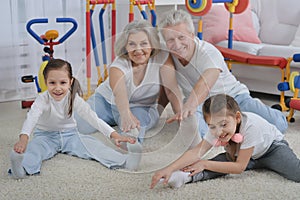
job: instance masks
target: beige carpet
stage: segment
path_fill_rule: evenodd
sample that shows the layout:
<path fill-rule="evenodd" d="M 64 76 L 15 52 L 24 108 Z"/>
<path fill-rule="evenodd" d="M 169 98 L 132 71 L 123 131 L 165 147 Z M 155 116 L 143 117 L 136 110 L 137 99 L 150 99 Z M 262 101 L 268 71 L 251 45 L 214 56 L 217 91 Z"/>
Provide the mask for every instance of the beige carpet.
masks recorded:
<path fill-rule="evenodd" d="M 239 175 L 229 175 L 223 178 L 190 184 L 186 185 L 179 189 L 172 189 L 166 186 L 158 185 L 155 189 L 151 190 L 149 188 L 153 171 L 164 166 L 178 157 L 182 152 L 186 150 L 191 143 L 193 138 L 191 133 L 187 133 L 183 130 L 193 130 L 193 127 L 187 122 L 184 127 L 179 128 L 176 123 L 169 125 L 163 123 L 169 112 L 165 112 L 162 116 L 160 123 L 157 128 L 148 133 L 149 137 L 145 141 L 145 147 L 139 171 L 132 173 L 127 172 L 124 170 L 109 170 L 93 160 L 85 160 L 63 154 L 59 154 L 53 158 L 43 163 L 41 175 L 37 176 L 31 176 L 23 180 L 14 180 L 8 176 L 7 170 L 10 166 L 9 157 L 9 153 L 17 139 L 20 130 L 27 111 L 20 108 L 20 102 L 10 102 L 8 103 L 0 103 L 0 108 L 1 112 L 0 119 L 0 167 L 1 171 L 0 178 L 0 200 L 55 199 L 300 199 L 300 183 L 296 183 L 287 180 L 272 172 L 263 170 L 257 171 L 249 171 Z M 298 156 L 300 156 L 300 118 L 297 114 L 295 123 L 291 123 L 285 137 Z M 214 149 L 210 156 L 222 150 L 223 149 Z M 93 135 L 102 139 L 104 138 L 98 133 Z"/>

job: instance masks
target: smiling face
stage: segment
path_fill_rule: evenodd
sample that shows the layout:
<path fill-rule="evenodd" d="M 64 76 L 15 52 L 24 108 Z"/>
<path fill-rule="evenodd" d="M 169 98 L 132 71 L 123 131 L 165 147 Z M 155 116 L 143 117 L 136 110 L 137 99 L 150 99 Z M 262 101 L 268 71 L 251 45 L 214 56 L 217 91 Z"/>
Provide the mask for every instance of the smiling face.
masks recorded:
<path fill-rule="evenodd" d="M 184 23 L 180 23 L 180 24 L 173 26 L 168 26 L 163 29 L 162 33 L 166 42 L 166 46 L 170 51 L 175 56 L 182 62 L 189 62 L 191 59 L 193 55 L 195 47 L 194 38 L 194 33 L 189 32 L 186 24 Z"/>
<path fill-rule="evenodd" d="M 210 133 L 220 140 L 222 142 L 228 142 L 236 132 L 237 126 L 241 121 L 241 114 L 238 110 L 235 115 L 227 112 L 226 108 L 225 108 L 220 111 L 216 113 L 210 114 L 205 117 L 205 120 L 208 125 Z"/>
<path fill-rule="evenodd" d="M 148 37 L 146 33 L 142 31 L 139 32 L 130 34 L 126 45 L 126 49 L 128 53 L 128 55 L 134 66 L 142 65 L 147 63 L 151 55 L 152 48 Z"/>
<path fill-rule="evenodd" d="M 72 82 L 72 81 L 69 77 L 68 72 L 63 68 L 60 70 L 50 70 L 47 75 L 46 82 L 49 94 L 55 99 L 53 100 L 59 101 L 63 99 L 67 94 L 71 86 Z"/>

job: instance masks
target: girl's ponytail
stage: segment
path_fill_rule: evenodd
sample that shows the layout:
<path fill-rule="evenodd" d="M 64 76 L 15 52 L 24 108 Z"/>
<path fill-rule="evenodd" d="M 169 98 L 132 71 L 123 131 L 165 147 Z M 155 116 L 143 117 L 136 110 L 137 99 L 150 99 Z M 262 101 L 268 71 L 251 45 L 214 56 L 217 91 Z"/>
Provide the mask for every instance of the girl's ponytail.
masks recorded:
<path fill-rule="evenodd" d="M 83 96 L 83 92 L 82 92 L 80 84 L 78 80 L 74 77 L 71 78 L 73 79 L 72 84 L 70 90 L 71 93 L 69 101 L 69 108 L 68 113 L 69 117 L 72 115 L 73 105 L 74 100 L 77 92 L 79 96 Z"/>

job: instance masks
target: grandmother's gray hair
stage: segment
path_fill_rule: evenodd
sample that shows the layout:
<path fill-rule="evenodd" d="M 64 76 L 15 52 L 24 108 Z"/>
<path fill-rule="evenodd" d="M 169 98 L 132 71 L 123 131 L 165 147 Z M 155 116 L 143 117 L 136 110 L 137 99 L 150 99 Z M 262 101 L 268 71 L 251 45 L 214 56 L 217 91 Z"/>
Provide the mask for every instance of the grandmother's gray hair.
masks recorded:
<path fill-rule="evenodd" d="M 187 26 L 189 32 L 194 33 L 195 31 L 195 29 L 191 15 L 188 12 L 181 9 L 177 10 L 172 10 L 168 11 L 165 15 L 163 15 L 160 21 L 159 26 L 160 31 L 162 32 L 165 27 L 179 25 L 177 24 L 185 23 Z"/>
<path fill-rule="evenodd" d="M 149 21 L 145 20 L 141 19 L 143 20 L 136 20 L 131 22 L 127 24 L 123 30 L 123 31 L 119 36 L 115 43 L 115 48 L 114 50 L 116 55 L 122 57 L 129 58 L 128 53 L 126 49 L 126 47 L 128 40 L 130 34 L 134 34 L 143 31 L 147 35 L 152 48 L 151 56 L 155 55 L 159 52 L 161 47 L 159 38 L 157 28 L 152 26 L 152 25 Z"/>

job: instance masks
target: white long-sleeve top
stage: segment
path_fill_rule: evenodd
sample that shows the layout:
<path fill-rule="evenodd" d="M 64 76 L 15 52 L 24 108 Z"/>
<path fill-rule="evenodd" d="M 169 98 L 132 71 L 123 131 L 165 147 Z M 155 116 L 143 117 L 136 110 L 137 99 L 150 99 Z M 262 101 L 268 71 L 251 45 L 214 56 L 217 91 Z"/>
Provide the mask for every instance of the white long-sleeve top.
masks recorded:
<path fill-rule="evenodd" d="M 22 129 L 21 134 L 27 134 L 28 136 L 32 133 L 35 128 L 46 131 L 62 131 L 71 129 L 76 128 L 77 125 L 73 113 L 76 111 L 80 117 L 81 117 L 91 124 L 96 129 L 108 137 L 110 137 L 110 134 L 115 131 L 114 129 L 97 116 L 97 115 L 83 99 L 77 94 L 76 95 L 73 104 L 73 110 L 71 118 L 68 115 L 69 102 L 70 92 L 60 101 L 54 100 L 46 90 L 44 93 L 39 94 L 32 105 L 30 110 L 27 114 L 27 117 L 23 125 Z"/>

